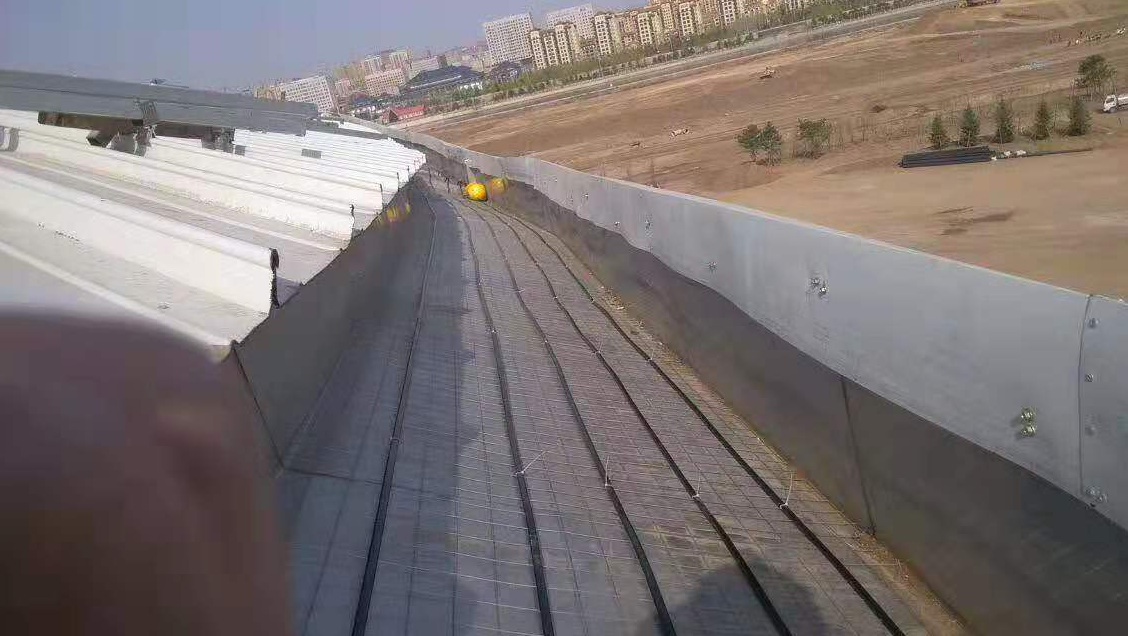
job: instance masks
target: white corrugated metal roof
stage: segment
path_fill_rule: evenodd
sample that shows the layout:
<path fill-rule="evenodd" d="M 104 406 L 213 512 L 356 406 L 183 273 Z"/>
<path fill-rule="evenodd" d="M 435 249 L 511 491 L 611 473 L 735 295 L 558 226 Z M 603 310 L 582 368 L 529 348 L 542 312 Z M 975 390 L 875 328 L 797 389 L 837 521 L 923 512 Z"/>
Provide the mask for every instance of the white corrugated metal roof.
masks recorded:
<path fill-rule="evenodd" d="M 424 155 L 387 139 L 373 139 L 310 131 L 305 137 L 238 130 L 235 138 L 244 155 L 205 149 L 197 140 L 157 137 L 141 156 L 90 146 L 84 130 L 39 125 L 36 112 L 0 110 L 0 295 L 0 310 L 50 309 L 156 321 L 210 345 L 222 345 L 241 339 L 267 316 L 275 299 L 283 304 L 348 245 L 354 233 L 365 228 L 424 162 Z M 321 158 L 303 156 L 302 150 L 317 150 Z"/>

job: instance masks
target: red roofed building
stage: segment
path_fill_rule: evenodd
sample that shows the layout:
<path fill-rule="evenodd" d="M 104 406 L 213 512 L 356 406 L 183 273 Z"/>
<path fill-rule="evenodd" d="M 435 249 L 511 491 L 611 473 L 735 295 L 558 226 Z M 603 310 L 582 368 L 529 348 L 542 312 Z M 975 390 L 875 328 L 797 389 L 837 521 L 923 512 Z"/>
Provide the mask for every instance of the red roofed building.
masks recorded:
<path fill-rule="evenodd" d="M 416 106 L 400 107 L 394 107 L 387 110 L 384 115 L 386 123 L 391 123 L 419 118 L 425 116 L 425 106 L 421 105 Z"/>

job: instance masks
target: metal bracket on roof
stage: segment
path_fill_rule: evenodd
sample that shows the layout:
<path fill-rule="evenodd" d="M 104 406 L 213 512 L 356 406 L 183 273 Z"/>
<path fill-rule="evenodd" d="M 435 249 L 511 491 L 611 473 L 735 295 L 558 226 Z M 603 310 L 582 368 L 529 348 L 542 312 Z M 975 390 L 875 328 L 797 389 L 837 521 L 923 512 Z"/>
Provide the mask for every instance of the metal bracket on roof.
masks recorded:
<path fill-rule="evenodd" d="M 155 103 L 151 100 L 142 100 L 138 99 L 136 102 L 142 114 L 142 122 L 144 126 L 154 126 L 161 121 L 160 120 Z"/>
<path fill-rule="evenodd" d="M 18 149 L 19 141 L 19 129 L 0 126 L 0 152 L 11 152 Z"/>

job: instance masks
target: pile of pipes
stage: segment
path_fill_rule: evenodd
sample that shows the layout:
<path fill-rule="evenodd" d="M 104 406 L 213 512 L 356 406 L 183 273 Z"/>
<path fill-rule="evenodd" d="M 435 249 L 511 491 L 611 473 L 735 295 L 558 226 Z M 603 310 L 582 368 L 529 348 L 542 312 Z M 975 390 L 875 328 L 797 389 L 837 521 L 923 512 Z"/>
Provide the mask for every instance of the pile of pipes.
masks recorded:
<path fill-rule="evenodd" d="M 904 155 L 900 163 L 900 167 L 907 168 L 962 164 L 966 163 L 987 162 L 992 161 L 993 155 L 988 145 L 974 147 L 912 153 Z"/>

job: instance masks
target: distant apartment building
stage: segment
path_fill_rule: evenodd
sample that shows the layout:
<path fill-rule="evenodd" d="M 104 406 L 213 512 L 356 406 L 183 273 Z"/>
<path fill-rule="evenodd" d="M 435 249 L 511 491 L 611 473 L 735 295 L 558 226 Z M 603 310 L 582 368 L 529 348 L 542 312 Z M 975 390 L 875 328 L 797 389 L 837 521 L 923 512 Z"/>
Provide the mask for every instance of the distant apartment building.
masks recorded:
<path fill-rule="evenodd" d="M 720 26 L 721 22 L 719 0 L 694 0 L 695 8 L 695 15 L 697 16 L 698 28 L 698 32 L 702 32 Z"/>
<path fill-rule="evenodd" d="M 408 50 L 400 49 L 385 52 L 382 57 L 384 58 L 384 69 L 395 68 L 401 69 L 406 74 L 410 71 L 411 65 L 411 55 Z"/>
<path fill-rule="evenodd" d="M 663 40 L 664 30 L 662 24 L 662 19 L 659 13 L 654 11 L 638 11 L 636 18 L 638 33 L 638 38 L 639 46 L 646 47 L 653 47 Z"/>
<path fill-rule="evenodd" d="M 561 23 L 556 25 L 551 29 L 534 29 L 527 34 L 534 64 L 537 69 L 542 69 L 553 66 L 572 64 L 584 59 L 583 44 L 579 36 L 577 27 L 570 23 Z"/>
<path fill-rule="evenodd" d="M 741 0 L 718 0 L 717 4 L 721 24 L 725 26 L 733 24 L 737 19 L 743 15 L 744 5 Z"/>
<path fill-rule="evenodd" d="M 487 45 L 495 63 L 506 61 L 519 61 L 533 57 L 530 43 L 529 34 L 534 28 L 530 14 L 525 13 L 506 17 L 483 23 Z"/>
<path fill-rule="evenodd" d="M 407 82 L 407 78 L 405 72 L 399 67 L 390 68 L 370 74 L 365 77 L 365 84 L 368 91 L 371 95 L 378 96 L 382 94 L 399 95 L 399 88 Z"/>
<path fill-rule="evenodd" d="M 702 18 L 699 3 L 691 0 L 687 0 L 678 3 L 677 10 L 679 29 L 679 35 L 683 38 L 690 38 L 698 34 L 703 30 L 701 24 Z"/>
<path fill-rule="evenodd" d="M 362 59 L 360 63 L 365 75 L 376 73 L 384 69 L 383 59 L 378 55 L 370 55 Z"/>
<path fill-rule="evenodd" d="M 632 49 L 642 46 L 640 41 L 637 15 L 639 11 L 635 10 L 633 11 L 625 11 L 616 15 L 614 19 L 619 25 L 622 38 L 622 43 L 623 49 Z"/>
<path fill-rule="evenodd" d="M 613 13 L 598 13 L 593 18 L 593 29 L 597 55 L 602 57 L 609 56 L 622 50 L 623 46 L 622 20 Z"/>
<path fill-rule="evenodd" d="M 545 41 L 546 37 L 550 37 L 554 39 L 554 34 L 548 31 L 539 29 L 534 29 L 528 33 L 532 60 L 536 69 L 540 70 L 548 67 L 548 51 L 546 50 Z"/>
<path fill-rule="evenodd" d="M 334 91 L 339 101 L 344 101 L 353 92 L 354 88 L 350 79 L 346 78 L 339 78 L 334 83 Z"/>
<path fill-rule="evenodd" d="M 560 64 L 573 64 L 584 59 L 583 47 L 578 27 L 570 22 L 557 23 L 553 28 Z"/>
<path fill-rule="evenodd" d="M 327 77 L 319 75 L 278 84 L 281 94 L 285 96 L 285 101 L 311 103 L 317 105 L 319 112 L 334 112 L 336 108 L 336 102 Z"/>
<path fill-rule="evenodd" d="M 561 63 L 557 45 L 556 46 L 555 32 L 552 30 L 542 30 L 543 45 L 544 47 L 547 66 L 556 66 Z"/>
<path fill-rule="evenodd" d="M 545 16 L 548 26 L 553 27 L 562 23 L 571 23 L 575 25 L 580 37 L 584 39 L 595 39 L 593 20 L 595 13 L 593 5 L 589 3 L 549 12 Z"/>
<path fill-rule="evenodd" d="M 437 56 L 427 57 L 427 58 L 412 60 L 410 64 L 410 70 L 409 77 L 415 77 L 420 73 L 425 71 L 436 70 L 445 66 L 444 60 Z"/>
<path fill-rule="evenodd" d="M 678 19 L 678 14 L 674 0 L 667 0 L 655 4 L 661 18 L 661 26 L 658 35 L 660 40 L 667 40 L 680 29 Z"/>

